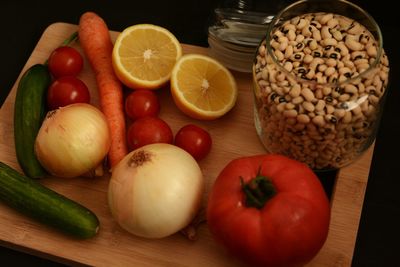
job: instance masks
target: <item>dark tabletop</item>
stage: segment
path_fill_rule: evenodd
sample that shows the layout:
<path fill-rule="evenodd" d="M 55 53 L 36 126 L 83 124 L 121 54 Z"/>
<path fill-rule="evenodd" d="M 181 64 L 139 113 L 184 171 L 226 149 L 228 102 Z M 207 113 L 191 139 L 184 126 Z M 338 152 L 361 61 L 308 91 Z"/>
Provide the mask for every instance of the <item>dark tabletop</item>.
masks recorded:
<path fill-rule="evenodd" d="M 90 0 L 48 1 L 33 1 L 7 0 L 0 2 L 0 15 L 1 35 L 0 48 L 3 64 L 0 77 L 0 105 L 2 104 L 46 27 L 56 22 L 78 23 L 80 15 L 86 11 L 96 11 L 107 23 L 110 30 L 121 31 L 128 26 L 139 23 L 153 23 L 167 28 L 172 31 L 182 43 L 207 46 L 207 27 L 210 23 L 213 9 L 221 4 L 214 0 L 170 1 L 149 0 L 145 1 Z M 398 110 L 400 99 L 399 83 L 400 77 L 399 31 L 400 17 L 392 1 L 353 0 L 372 15 L 381 27 L 384 41 L 384 47 L 389 58 L 391 68 L 390 89 L 377 137 L 357 239 L 352 266 L 394 266 L 393 262 L 398 262 L 398 252 L 400 236 L 400 196 L 397 192 L 400 185 L 400 175 L 396 172 L 400 159 L 400 114 Z M 63 266 L 52 261 L 33 256 L 0 246 L 0 266 Z M 332 189 L 334 172 L 320 175 L 328 192 Z M 277 3 L 277 0 L 264 0 L 269 3 Z"/>

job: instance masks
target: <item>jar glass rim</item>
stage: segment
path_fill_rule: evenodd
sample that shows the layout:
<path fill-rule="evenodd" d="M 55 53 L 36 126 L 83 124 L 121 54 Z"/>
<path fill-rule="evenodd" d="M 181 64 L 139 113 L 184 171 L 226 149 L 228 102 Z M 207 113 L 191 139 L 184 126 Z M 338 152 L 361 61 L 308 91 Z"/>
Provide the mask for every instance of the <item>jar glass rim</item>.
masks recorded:
<path fill-rule="evenodd" d="M 332 82 L 321 83 L 317 81 L 305 79 L 297 76 L 293 74 L 293 72 L 286 70 L 276 56 L 271 45 L 272 35 L 273 31 L 277 28 L 277 24 L 281 19 L 284 14 L 297 6 L 307 3 L 312 3 L 316 4 L 324 2 L 324 4 L 329 1 L 311 0 L 299 0 L 287 6 L 275 15 L 273 19 L 267 28 L 267 32 L 265 40 L 266 44 L 265 45 L 268 53 L 272 59 L 274 63 L 278 66 L 279 70 L 283 72 L 288 76 L 293 79 L 302 83 L 324 86 L 339 86 L 343 84 L 355 81 L 365 76 L 372 71 L 375 70 L 381 59 L 383 52 L 383 41 L 382 34 L 380 28 L 378 24 L 372 16 L 365 10 L 359 6 L 355 4 L 345 0 L 334 0 L 334 2 L 338 2 L 351 7 L 357 10 L 364 15 L 367 20 L 372 24 L 376 31 L 376 36 L 377 37 L 373 36 L 375 41 L 377 44 L 377 54 L 373 62 L 369 64 L 369 67 L 365 70 L 353 77 L 348 78 L 344 81 L 332 83 Z M 282 21 L 286 21 L 296 16 L 297 15 L 287 18 Z M 334 11 L 329 13 L 345 16 L 339 13 L 335 13 Z M 366 26 L 361 23 L 360 24 L 367 28 Z M 318 12 L 325 12 L 323 11 L 315 11 Z M 318 9 L 318 6 L 315 7 Z"/>

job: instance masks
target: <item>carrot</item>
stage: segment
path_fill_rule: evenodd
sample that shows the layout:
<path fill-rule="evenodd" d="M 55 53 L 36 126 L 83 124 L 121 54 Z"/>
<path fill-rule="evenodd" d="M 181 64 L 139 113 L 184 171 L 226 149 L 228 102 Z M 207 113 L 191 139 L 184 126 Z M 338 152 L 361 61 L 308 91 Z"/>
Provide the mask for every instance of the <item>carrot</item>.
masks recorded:
<path fill-rule="evenodd" d="M 111 40 L 108 28 L 104 20 L 98 14 L 91 12 L 86 12 L 80 16 L 78 34 L 80 43 L 85 54 L 91 66 L 94 71 L 99 92 L 100 102 L 100 107 L 107 119 L 111 135 L 111 145 L 108 157 L 111 169 L 127 154 L 126 129 L 123 99 L 123 88 L 121 83 L 115 75 L 112 65 L 112 56 L 113 44 Z"/>

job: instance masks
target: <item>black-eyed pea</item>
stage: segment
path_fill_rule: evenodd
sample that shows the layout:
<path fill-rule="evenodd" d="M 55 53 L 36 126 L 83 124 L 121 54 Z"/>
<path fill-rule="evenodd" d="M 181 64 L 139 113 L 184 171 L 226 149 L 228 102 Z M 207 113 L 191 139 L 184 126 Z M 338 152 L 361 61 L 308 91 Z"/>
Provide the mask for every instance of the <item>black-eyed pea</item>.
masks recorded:
<path fill-rule="evenodd" d="M 374 95 L 369 95 L 368 99 L 371 104 L 375 106 L 377 106 L 379 102 L 379 97 L 378 97 Z"/>
<path fill-rule="evenodd" d="M 321 127 L 325 125 L 325 121 L 323 116 L 322 115 L 319 115 L 315 116 L 313 119 L 312 117 L 312 122 L 316 125 Z"/>
<path fill-rule="evenodd" d="M 270 44 L 272 48 L 276 49 L 274 50 L 279 49 L 280 43 L 274 40 L 272 40 Z"/>
<path fill-rule="evenodd" d="M 336 71 L 337 70 L 333 67 L 328 67 L 324 70 L 324 74 L 327 76 L 330 76 L 334 74 Z M 321 69 L 320 71 L 322 71 Z"/>
<path fill-rule="evenodd" d="M 322 58 L 318 57 L 314 57 L 310 64 L 309 65 L 311 69 L 316 69 L 318 65 L 323 64 L 324 62 L 324 60 Z"/>
<path fill-rule="evenodd" d="M 337 117 L 339 119 L 345 116 L 345 112 L 346 112 L 345 110 L 340 108 L 336 108 L 333 113 L 335 117 Z"/>
<path fill-rule="evenodd" d="M 280 114 L 285 110 L 287 109 L 285 109 L 286 103 L 279 103 L 277 106 L 277 111 L 279 111 L 275 114 Z"/>
<path fill-rule="evenodd" d="M 350 95 L 346 93 L 345 94 L 341 94 L 338 98 L 338 99 L 340 102 L 344 102 L 350 99 Z"/>
<path fill-rule="evenodd" d="M 296 105 L 297 105 L 301 104 L 304 100 L 305 99 L 301 96 L 297 96 L 297 97 L 292 98 L 291 102 Z"/>
<path fill-rule="evenodd" d="M 290 110 L 295 108 L 295 105 L 293 103 L 289 102 L 290 103 L 286 103 L 285 108 L 285 109 Z"/>
<path fill-rule="evenodd" d="M 303 50 L 304 54 L 307 55 L 311 55 L 312 54 L 312 50 L 308 47 L 305 47 Z"/>
<path fill-rule="evenodd" d="M 345 44 L 349 50 L 355 51 L 359 51 L 364 49 L 364 45 L 359 42 L 358 41 L 351 38 L 347 38 L 346 36 L 345 43 Z"/>
<path fill-rule="evenodd" d="M 300 123 L 298 119 L 299 114 L 296 119 L 299 123 L 297 123 L 293 126 L 295 130 L 300 131 L 304 130 L 305 128 L 305 123 Z M 305 114 L 301 114 L 299 115 L 303 115 Z M 308 119 L 308 121 L 307 124 L 309 121 Z"/>
<path fill-rule="evenodd" d="M 318 46 L 317 40 L 313 39 L 312 39 L 308 46 L 311 50 L 315 50 L 319 47 Z"/>
<path fill-rule="evenodd" d="M 382 81 L 387 81 L 388 79 L 388 72 L 384 71 L 385 70 L 380 70 L 379 75 L 379 76 Z"/>
<path fill-rule="evenodd" d="M 321 24 L 322 25 L 327 24 L 328 21 L 332 19 L 333 19 L 333 15 L 332 13 L 328 13 L 326 14 L 325 14 L 321 17 L 320 17 L 319 21 Z"/>
<path fill-rule="evenodd" d="M 331 37 L 332 38 L 327 38 L 325 39 L 321 42 L 324 47 L 329 46 L 337 46 L 338 42 L 336 39 Z"/>
<path fill-rule="evenodd" d="M 329 105 L 329 104 L 325 106 L 326 113 L 329 114 L 333 114 L 335 110 L 334 106 L 333 105 Z"/>
<path fill-rule="evenodd" d="M 288 42 L 281 42 L 278 48 L 278 50 L 283 51 L 281 52 L 285 51 L 285 50 L 288 46 Z"/>
<path fill-rule="evenodd" d="M 329 28 L 335 28 L 339 23 L 339 21 L 335 18 L 333 18 L 329 20 L 326 24 Z"/>
<path fill-rule="evenodd" d="M 284 26 L 284 29 L 287 31 L 296 31 L 296 26 L 294 24 L 290 23 L 286 23 Z"/>
<path fill-rule="evenodd" d="M 344 42 L 340 41 L 340 43 L 339 41 L 335 49 L 335 50 L 337 49 L 340 51 L 336 51 L 340 53 L 342 57 L 343 57 L 349 54 L 349 51 L 347 47 Z"/>
<path fill-rule="evenodd" d="M 322 93 L 326 96 L 328 96 L 330 93 L 331 95 L 332 89 L 330 86 L 324 86 L 322 89 Z"/>
<path fill-rule="evenodd" d="M 303 35 L 299 34 L 297 34 L 295 38 L 295 41 L 298 43 L 303 42 L 305 38 Z"/>
<path fill-rule="evenodd" d="M 312 35 L 312 31 L 311 33 L 310 27 L 305 27 L 301 29 L 301 34 L 305 36 L 306 37 L 311 37 Z"/>
<path fill-rule="evenodd" d="M 317 71 L 324 73 L 328 67 L 326 64 L 322 64 L 318 65 Z"/>
<path fill-rule="evenodd" d="M 286 49 L 284 55 L 285 58 L 290 58 L 293 54 L 294 50 L 292 45 L 288 45 Z"/>
<path fill-rule="evenodd" d="M 356 95 L 357 94 L 358 96 L 358 89 L 355 85 L 351 84 L 346 84 L 344 87 L 344 92 L 354 95 Z"/>
<path fill-rule="evenodd" d="M 285 58 L 283 53 L 281 52 L 283 51 L 281 51 L 277 49 L 277 50 L 274 51 L 275 56 L 278 61 L 283 61 L 284 57 Z"/>
<path fill-rule="evenodd" d="M 305 101 L 303 102 L 302 103 L 302 107 L 308 112 L 314 112 L 315 108 L 315 107 L 311 102 Z"/>
<path fill-rule="evenodd" d="M 369 70 L 370 64 L 366 63 L 364 64 L 358 64 L 356 67 L 358 72 L 361 73 L 367 70 L 368 68 Z"/>
<path fill-rule="evenodd" d="M 324 96 L 321 88 L 317 88 L 315 91 L 314 96 L 315 94 L 316 99 L 314 99 L 314 102 L 317 102 L 317 99 L 322 99 Z"/>
<path fill-rule="evenodd" d="M 322 39 L 325 39 L 332 38 L 332 34 L 330 32 L 330 28 L 327 26 L 323 26 L 321 30 L 321 35 Z"/>
<path fill-rule="evenodd" d="M 296 83 L 297 84 L 293 85 L 291 91 L 289 93 L 290 96 L 294 98 L 300 96 L 301 91 L 301 87 L 300 84 Z"/>
<path fill-rule="evenodd" d="M 292 41 L 296 40 L 296 35 L 295 30 L 296 32 L 295 26 L 292 24 L 290 25 L 294 27 L 290 29 L 289 30 L 287 34 L 287 36 L 288 40 Z"/>
<path fill-rule="evenodd" d="M 303 87 L 301 91 L 301 95 L 303 96 L 305 100 L 310 102 L 314 100 L 315 97 L 313 91 L 307 87 Z"/>
<path fill-rule="evenodd" d="M 305 46 L 303 42 L 299 42 L 297 43 L 293 46 L 293 50 L 294 52 L 298 52 L 303 50 Z"/>
<path fill-rule="evenodd" d="M 315 40 L 318 42 L 321 41 L 322 37 L 321 39 L 321 34 L 319 30 L 315 30 L 313 31 L 312 32 L 312 36 L 314 39 Z"/>
<path fill-rule="evenodd" d="M 346 124 L 350 123 L 352 120 L 352 115 L 351 111 L 345 111 L 345 114 L 342 118 L 342 122 Z"/>
<path fill-rule="evenodd" d="M 331 32 L 333 33 L 332 34 L 333 38 L 334 38 L 338 41 L 342 41 L 343 37 L 342 33 L 340 31 L 336 30 L 335 30 Z"/>
<path fill-rule="evenodd" d="M 293 61 L 301 62 L 302 61 L 304 57 L 304 53 L 302 52 L 297 52 L 293 54 L 290 59 Z"/>
<path fill-rule="evenodd" d="M 361 34 L 362 30 L 362 28 L 359 23 L 358 23 L 354 21 L 347 30 L 347 33 L 354 35 L 357 35 Z"/>
<path fill-rule="evenodd" d="M 269 76 L 269 72 L 270 73 L 268 69 L 266 68 L 264 68 L 261 73 L 261 75 L 262 79 L 267 80 L 268 80 Z"/>
<path fill-rule="evenodd" d="M 355 117 L 356 116 L 357 116 L 361 114 L 362 113 L 362 109 L 361 109 L 360 105 L 358 105 L 351 110 L 351 111 Z"/>
<path fill-rule="evenodd" d="M 297 116 L 298 115 L 296 110 L 295 109 L 291 109 L 289 110 L 285 110 L 283 111 L 283 115 L 288 118 L 296 118 Z"/>
<path fill-rule="evenodd" d="M 315 110 L 317 111 L 321 111 L 324 110 L 326 104 L 325 101 L 324 101 L 321 99 L 319 99 L 316 104 L 315 106 Z"/>
<path fill-rule="evenodd" d="M 276 75 L 276 80 L 279 82 L 281 82 L 285 80 L 285 75 L 282 71 L 278 71 Z"/>
<path fill-rule="evenodd" d="M 311 80 L 312 79 L 314 78 L 315 72 L 313 69 L 309 69 L 309 70 L 306 74 L 305 76 L 306 78 Z"/>
<path fill-rule="evenodd" d="M 300 18 L 300 19 L 297 24 L 296 27 L 298 30 L 302 30 L 303 28 L 307 28 L 309 22 L 303 18 Z"/>
<path fill-rule="evenodd" d="M 337 60 L 332 58 L 328 58 L 325 62 L 328 67 L 335 67 L 337 64 Z"/>
<path fill-rule="evenodd" d="M 306 64 L 310 64 L 312 62 L 313 58 L 313 56 L 309 54 L 306 54 L 303 59 L 303 62 Z"/>

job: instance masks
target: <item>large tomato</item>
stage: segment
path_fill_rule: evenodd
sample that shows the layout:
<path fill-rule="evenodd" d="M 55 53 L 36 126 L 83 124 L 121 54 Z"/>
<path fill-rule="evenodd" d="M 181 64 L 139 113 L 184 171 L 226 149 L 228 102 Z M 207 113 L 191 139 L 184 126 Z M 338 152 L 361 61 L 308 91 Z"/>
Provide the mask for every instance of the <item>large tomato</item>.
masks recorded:
<path fill-rule="evenodd" d="M 231 161 L 222 171 L 217 178 L 210 192 L 207 209 L 207 220 L 210 231 L 217 241 L 223 245 L 233 255 L 252 266 L 300 266 L 310 261 L 318 252 L 326 240 L 330 221 L 330 205 L 326 194 L 319 180 L 312 170 L 304 164 L 283 156 L 271 154 L 240 158 Z"/>

